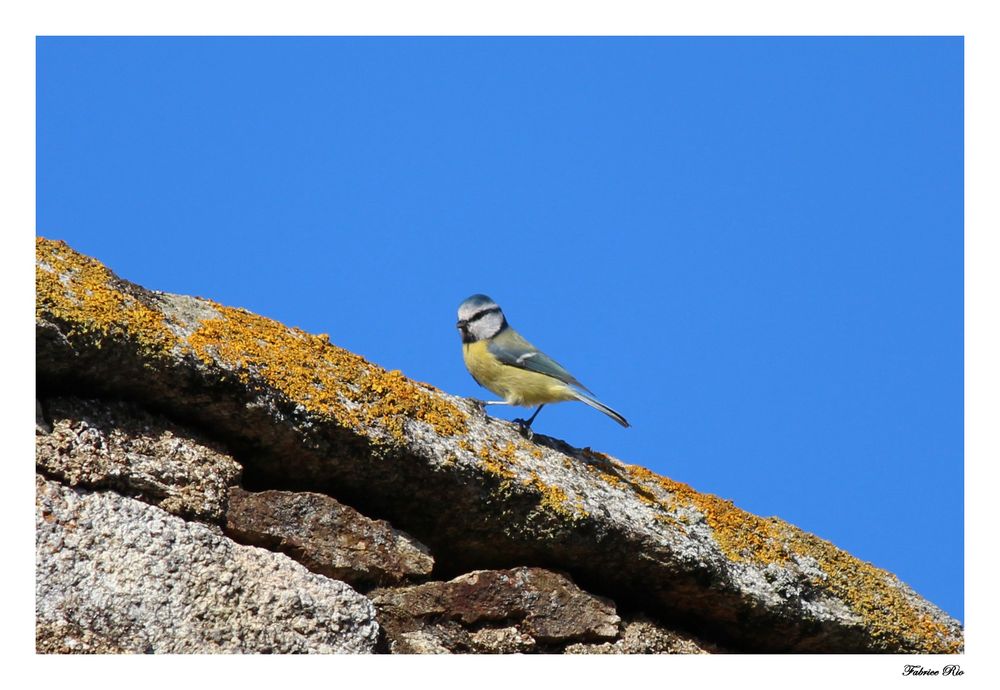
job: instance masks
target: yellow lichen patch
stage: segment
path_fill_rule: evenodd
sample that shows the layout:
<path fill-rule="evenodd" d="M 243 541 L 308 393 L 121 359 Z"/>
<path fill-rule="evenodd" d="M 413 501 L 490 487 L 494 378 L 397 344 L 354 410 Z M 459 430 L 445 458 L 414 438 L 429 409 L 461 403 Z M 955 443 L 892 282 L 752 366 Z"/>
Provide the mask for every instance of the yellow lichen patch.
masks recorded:
<path fill-rule="evenodd" d="M 509 465 L 515 465 L 518 461 L 518 453 L 519 447 L 509 440 L 504 446 L 497 451 L 498 455 Z"/>
<path fill-rule="evenodd" d="M 501 478 L 503 487 L 508 490 L 518 476 L 513 468 L 519 463 L 519 452 L 534 454 L 528 442 L 518 439 L 514 441 L 508 441 L 500 448 L 481 447 L 475 452 L 479 459 L 479 465 L 490 474 Z M 521 485 L 533 489 L 540 497 L 539 506 L 562 516 L 575 519 L 587 515 L 582 501 L 578 496 L 573 503 L 566 491 L 560 487 L 546 484 L 535 470 L 530 470 L 527 478 L 520 480 Z M 458 445 L 468 450 L 471 446 L 463 439 Z"/>
<path fill-rule="evenodd" d="M 477 454 L 480 459 L 480 465 L 489 473 L 505 479 L 513 479 L 517 475 L 509 468 L 516 460 L 516 454 L 513 444 L 509 443 L 502 449 L 494 452 L 488 447 L 484 446 L 479 448 Z"/>
<path fill-rule="evenodd" d="M 901 639 L 914 650 L 931 653 L 958 653 L 961 647 L 961 639 L 946 627 L 926 613 L 915 608 L 901 587 L 894 584 L 895 580 L 889 573 L 855 557 L 820 538 L 793 527 L 789 527 L 789 548 L 798 554 L 814 558 L 827 578 L 822 584 L 861 617 L 875 640 L 884 642 L 887 648 L 895 648 Z"/>
<path fill-rule="evenodd" d="M 200 326 L 188 339 L 191 348 L 206 364 L 215 362 L 232 369 L 244 381 L 260 380 L 315 415 L 327 416 L 346 426 L 360 430 L 376 426 L 388 432 L 398 440 L 403 440 L 403 426 L 407 418 L 428 422 L 440 436 L 453 436 L 466 430 L 467 414 L 445 400 L 426 391 L 397 371 L 386 371 L 355 354 L 331 344 L 327 335 L 313 335 L 241 309 L 213 305 L 222 317 L 202 321 Z"/>
<path fill-rule="evenodd" d="M 712 529 L 716 540 L 722 550 L 730 559 L 763 563 L 781 562 L 787 559 L 788 553 L 782 538 L 782 532 L 775 523 L 737 508 L 731 502 L 710 494 L 699 493 L 687 485 L 656 474 L 643 467 L 631 465 L 621 465 L 625 472 L 638 482 L 647 486 L 657 485 L 666 491 L 673 501 L 697 508 L 705 517 Z"/>
<path fill-rule="evenodd" d="M 658 513 L 654 516 L 654 520 L 669 527 L 677 527 L 679 522 L 687 522 L 682 518 L 678 518 L 666 513 Z"/>
<path fill-rule="evenodd" d="M 533 444 L 519 437 L 512 441 L 508 440 L 502 447 L 494 448 L 483 446 L 476 450 L 464 439 L 459 442 L 460 447 L 471 452 L 475 452 L 480 459 L 481 465 L 491 473 L 511 478 L 516 475 L 509 469 L 520 463 L 519 457 L 522 453 L 538 459 L 542 457 L 541 451 Z"/>
<path fill-rule="evenodd" d="M 162 314 L 115 286 L 112 272 L 95 260 L 76 252 L 63 242 L 37 237 L 36 242 L 36 318 L 50 318 L 66 324 L 66 335 L 71 338 L 78 335 L 95 338 L 97 348 L 110 339 L 128 339 L 138 344 L 146 356 L 162 357 L 178 344 L 178 338 L 166 327 Z"/>
<path fill-rule="evenodd" d="M 36 315 L 64 322 L 67 336 L 84 335 L 96 338 L 96 348 L 106 341 L 127 339 L 139 344 L 145 357 L 163 357 L 176 348 L 193 352 L 205 362 L 223 366 L 245 382 L 262 381 L 314 414 L 326 415 L 359 430 L 377 426 L 401 440 L 406 419 L 428 422 L 440 436 L 452 436 L 466 431 L 467 414 L 396 371 L 387 372 L 360 357 L 330 344 L 327 334 L 312 335 L 240 309 L 213 305 L 221 317 L 202 321 L 199 328 L 184 342 L 167 327 L 163 314 L 116 284 L 113 274 L 99 262 L 76 252 L 62 242 L 36 238 Z"/>
<path fill-rule="evenodd" d="M 958 651 L 962 643 L 945 626 L 917 609 L 899 587 L 893 586 L 890 574 L 845 552 L 828 542 L 779 520 L 762 518 L 736 508 L 731 502 L 712 495 L 699 493 L 687 485 L 658 475 L 642 467 L 621 465 L 629 475 L 648 485 L 657 485 L 666 490 L 675 500 L 697 508 L 706 518 L 722 551 L 731 559 L 761 563 L 787 563 L 794 555 L 810 557 L 816 561 L 827 578 L 813 583 L 825 588 L 851 608 L 860 617 L 874 639 L 885 641 L 887 648 L 893 648 L 904 640 L 908 646 L 925 651 Z"/>
<path fill-rule="evenodd" d="M 566 491 L 560 487 L 546 484 L 536 472 L 532 471 L 527 479 L 522 483 L 533 488 L 541 495 L 540 505 L 558 514 L 575 519 L 587 515 L 581 502 L 571 503 Z"/>
<path fill-rule="evenodd" d="M 625 466 L 616 462 L 609 456 L 587 447 L 580 452 L 589 462 L 582 463 L 588 471 L 597 475 L 603 481 L 616 487 L 631 491 L 642 502 L 651 506 L 661 507 L 647 488 L 638 483 L 624 479 L 619 472 Z"/>

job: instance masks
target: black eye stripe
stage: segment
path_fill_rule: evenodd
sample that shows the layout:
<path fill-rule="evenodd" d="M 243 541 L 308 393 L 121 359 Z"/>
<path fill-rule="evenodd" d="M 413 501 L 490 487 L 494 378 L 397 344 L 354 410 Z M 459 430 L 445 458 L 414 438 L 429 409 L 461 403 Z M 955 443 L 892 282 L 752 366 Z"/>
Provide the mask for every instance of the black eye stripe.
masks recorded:
<path fill-rule="evenodd" d="M 470 317 L 467 321 L 467 323 L 471 323 L 478 320 L 488 314 L 497 313 L 501 311 L 499 307 L 493 307 L 478 312 Z"/>

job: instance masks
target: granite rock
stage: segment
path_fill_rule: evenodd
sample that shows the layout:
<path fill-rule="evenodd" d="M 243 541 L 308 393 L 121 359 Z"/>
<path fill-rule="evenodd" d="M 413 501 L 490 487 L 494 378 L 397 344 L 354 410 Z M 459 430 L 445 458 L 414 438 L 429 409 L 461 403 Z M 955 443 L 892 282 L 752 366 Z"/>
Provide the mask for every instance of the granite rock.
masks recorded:
<path fill-rule="evenodd" d="M 475 571 L 446 582 L 432 582 L 409 587 L 375 590 L 369 595 L 379 610 L 379 619 L 385 629 L 394 653 L 459 652 L 499 653 L 550 651 L 573 642 L 614 640 L 618 637 L 620 620 L 611 601 L 583 592 L 563 575 L 539 568 L 522 567 L 508 570 Z"/>
<path fill-rule="evenodd" d="M 433 551 L 436 571 L 450 574 L 533 565 L 568 573 L 581 587 L 736 651 L 860 653 L 955 653 L 964 650 L 962 625 L 890 574 L 780 519 L 749 514 L 726 500 L 587 448 L 579 449 L 540 434 L 525 440 L 514 425 L 484 415 L 475 404 L 379 367 L 330 343 L 329 336 L 306 333 L 243 310 L 197 298 L 150 291 L 116 276 L 104 266 L 61 243 L 38 238 L 36 256 L 36 358 L 39 390 L 45 395 L 83 389 L 103 398 L 126 398 L 159 411 L 179 423 L 199 426 L 240 459 L 247 487 L 321 492 L 412 535 Z"/>
<path fill-rule="evenodd" d="M 639 617 L 624 621 L 622 633 L 618 639 L 612 642 L 592 643 L 577 643 L 568 646 L 564 651 L 570 654 L 706 654 L 723 652 L 717 646 L 695 639 L 688 635 L 670 630 L 652 621 Z"/>
<path fill-rule="evenodd" d="M 74 489 L 38 476 L 36 482 L 36 639 L 40 652 L 208 653 L 213 652 L 271 653 L 321 652 L 336 653 L 365 653 L 375 651 L 379 632 L 372 603 L 345 584 L 311 573 L 284 555 L 234 543 L 208 526 L 184 520 L 153 506 L 115 493 Z"/>
<path fill-rule="evenodd" d="M 160 415 L 150 414 L 133 403 L 54 397 L 36 405 L 36 469 L 70 486 L 114 489 L 123 494 L 143 500 L 179 516 L 217 523 L 223 521 L 228 487 L 239 481 L 241 466 L 222 449 L 199 435 L 171 422 Z M 41 408 L 47 413 L 39 422 Z"/>
<path fill-rule="evenodd" d="M 431 572 L 434 562 L 426 547 L 384 521 L 370 519 L 330 497 L 318 493 L 275 491 L 249 492 L 234 486 L 230 490 L 225 532 L 238 542 L 260 546 L 285 553 L 315 572 L 361 587 L 396 584 L 409 580 L 426 578 Z"/>

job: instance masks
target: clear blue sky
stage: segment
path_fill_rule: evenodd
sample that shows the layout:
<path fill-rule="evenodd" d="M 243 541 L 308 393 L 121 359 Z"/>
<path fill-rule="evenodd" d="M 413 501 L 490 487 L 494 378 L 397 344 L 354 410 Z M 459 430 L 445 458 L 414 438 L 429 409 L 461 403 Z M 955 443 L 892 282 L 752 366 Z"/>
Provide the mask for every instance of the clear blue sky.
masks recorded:
<path fill-rule="evenodd" d="M 956 617 L 963 619 L 963 48 L 961 38 L 707 39 L 80 39 L 42 38 L 37 53 L 37 231 L 99 258 L 122 276 L 151 288 L 210 297 L 319 333 L 381 365 L 463 396 L 489 397 L 465 372 L 454 322 L 457 305 L 471 293 L 485 292 L 501 304 L 513 326 L 562 364 L 635 425 L 627 430 L 578 403 L 545 408 L 535 424 L 538 431 L 613 454 L 725 498 L 754 513 L 779 516 L 889 570 Z"/>

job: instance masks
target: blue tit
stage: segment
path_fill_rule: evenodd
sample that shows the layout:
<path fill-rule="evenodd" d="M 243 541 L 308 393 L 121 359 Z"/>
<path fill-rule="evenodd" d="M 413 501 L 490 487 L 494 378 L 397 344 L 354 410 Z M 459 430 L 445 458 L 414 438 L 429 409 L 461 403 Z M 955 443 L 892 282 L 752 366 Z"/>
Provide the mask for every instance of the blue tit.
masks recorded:
<path fill-rule="evenodd" d="M 505 400 L 486 403 L 538 407 L 528 421 L 516 420 L 526 432 L 544 404 L 574 400 L 582 402 L 606 414 L 624 427 L 630 425 L 622 415 L 592 397 L 592 393 L 564 368 L 526 340 L 508 324 L 499 306 L 486 295 L 477 294 L 468 298 L 459 306 L 457 327 L 461 334 L 464 362 L 470 373 L 477 383 Z"/>

